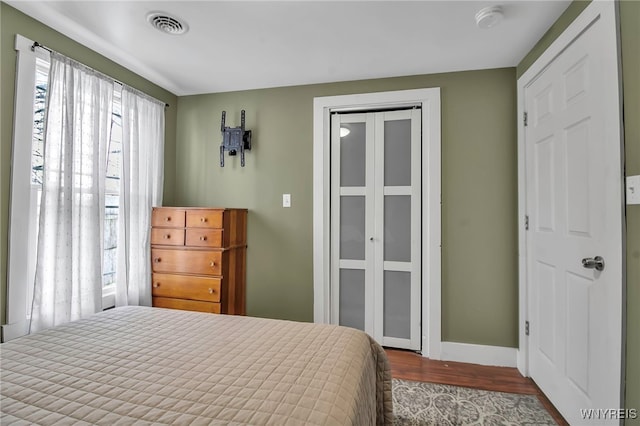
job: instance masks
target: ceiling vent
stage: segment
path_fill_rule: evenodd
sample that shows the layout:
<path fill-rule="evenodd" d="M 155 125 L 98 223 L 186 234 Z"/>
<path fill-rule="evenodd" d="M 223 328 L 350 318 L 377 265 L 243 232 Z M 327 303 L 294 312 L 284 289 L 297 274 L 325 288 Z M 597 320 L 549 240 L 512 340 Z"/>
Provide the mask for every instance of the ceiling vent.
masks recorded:
<path fill-rule="evenodd" d="M 162 32 L 173 35 L 180 35 L 186 33 L 188 30 L 188 25 L 177 18 L 163 12 L 152 12 L 147 15 L 147 20 L 153 27 Z"/>

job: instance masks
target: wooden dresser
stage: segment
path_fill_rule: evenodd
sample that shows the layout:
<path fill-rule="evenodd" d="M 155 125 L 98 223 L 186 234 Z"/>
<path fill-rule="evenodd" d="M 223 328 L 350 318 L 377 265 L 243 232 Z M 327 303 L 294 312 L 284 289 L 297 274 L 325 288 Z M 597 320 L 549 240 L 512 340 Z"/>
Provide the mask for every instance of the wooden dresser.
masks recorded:
<path fill-rule="evenodd" d="M 151 236 L 152 288 L 152 306 L 206 312 L 245 315 L 246 241 L 247 209 L 161 207 L 153 208 Z"/>

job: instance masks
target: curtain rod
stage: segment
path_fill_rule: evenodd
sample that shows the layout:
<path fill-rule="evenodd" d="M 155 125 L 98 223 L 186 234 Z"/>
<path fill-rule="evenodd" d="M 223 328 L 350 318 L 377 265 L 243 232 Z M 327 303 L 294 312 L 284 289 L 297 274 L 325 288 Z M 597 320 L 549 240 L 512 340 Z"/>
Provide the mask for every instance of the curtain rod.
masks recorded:
<path fill-rule="evenodd" d="M 36 41 L 35 40 L 33 44 L 31 47 L 31 51 L 35 51 L 35 48 L 41 48 L 48 51 L 48 52 L 52 53 L 55 51 L 50 48 L 43 45 Z M 124 86 L 125 84 L 101 72 L 94 69 L 92 69 L 96 72 L 98 72 L 103 75 L 114 81 L 114 82 Z M 167 103 L 165 103 L 165 108 L 171 106 Z M 147 96 L 151 97 L 152 96 L 144 94 Z M 143 93 L 145 92 L 141 92 L 139 93 Z M 85 66 L 87 65 L 82 64 Z"/>

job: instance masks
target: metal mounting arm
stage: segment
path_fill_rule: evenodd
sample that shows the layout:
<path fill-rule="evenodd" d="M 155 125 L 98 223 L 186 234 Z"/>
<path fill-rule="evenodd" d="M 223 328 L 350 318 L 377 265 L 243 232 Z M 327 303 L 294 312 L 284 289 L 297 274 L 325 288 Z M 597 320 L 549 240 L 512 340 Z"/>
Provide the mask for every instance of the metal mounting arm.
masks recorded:
<path fill-rule="evenodd" d="M 221 131 L 223 135 L 223 140 L 220 149 L 220 166 L 224 168 L 224 152 L 227 151 L 230 156 L 235 156 L 240 150 L 241 164 L 243 168 L 245 164 L 245 150 L 251 150 L 251 130 L 245 130 L 245 110 L 241 110 L 241 126 L 232 128 L 230 127 L 225 127 L 226 111 L 222 111 L 221 127 Z"/>

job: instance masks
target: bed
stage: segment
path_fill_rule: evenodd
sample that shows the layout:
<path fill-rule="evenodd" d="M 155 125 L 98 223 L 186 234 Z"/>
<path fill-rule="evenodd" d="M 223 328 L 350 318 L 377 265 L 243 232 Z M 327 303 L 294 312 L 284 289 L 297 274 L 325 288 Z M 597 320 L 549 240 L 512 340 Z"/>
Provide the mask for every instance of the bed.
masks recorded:
<path fill-rule="evenodd" d="M 388 362 L 381 347 L 361 331 L 337 326 L 143 307 L 124 307 L 102 312 L 91 317 L 11 341 L 0 345 L 1 376 L 0 423 L 49 424 L 162 424 L 349 425 L 392 424 L 391 379 Z"/>

